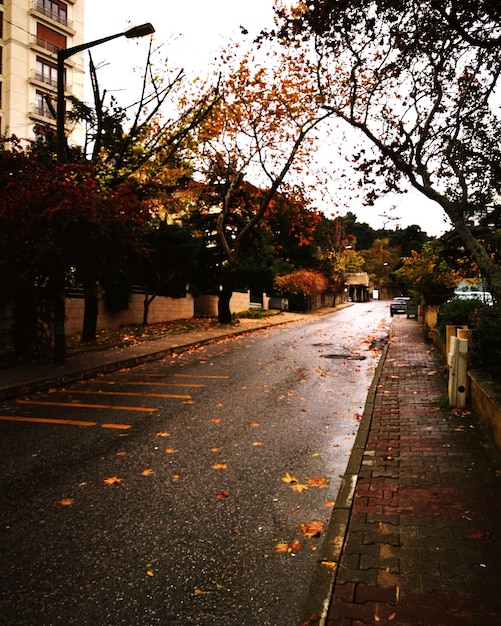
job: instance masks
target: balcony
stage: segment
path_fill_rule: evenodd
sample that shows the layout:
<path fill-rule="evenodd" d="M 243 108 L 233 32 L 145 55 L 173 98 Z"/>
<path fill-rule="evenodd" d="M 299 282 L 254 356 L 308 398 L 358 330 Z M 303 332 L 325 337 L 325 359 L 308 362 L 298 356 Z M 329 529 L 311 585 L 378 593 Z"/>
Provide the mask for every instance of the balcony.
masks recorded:
<path fill-rule="evenodd" d="M 72 29 L 72 23 L 67 17 L 67 13 L 50 9 L 38 0 L 32 0 L 32 9 L 38 13 L 44 16 L 66 28 Z"/>
<path fill-rule="evenodd" d="M 36 118 L 43 118 L 43 120 L 54 123 L 54 125 L 56 121 L 49 107 L 45 101 L 32 104 L 31 109 L 31 115 Z"/>
<path fill-rule="evenodd" d="M 32 44 L 46 51 L 51 54 L 55 54 L 62 48 L 53 43 L 46 40 L 41 37 L 36 35 L 32 35 Z"/>
<path fill-rule="evenodd" d="M 57 75 L 53 76 L 48 76 L 41 73 L 35 70 L 32 70 L 31 75 L 31 79 L 35 82 L 51 88 L 55 90 L 57 87 Z M 66 90 L 66 85 L 65 88 Z"/>

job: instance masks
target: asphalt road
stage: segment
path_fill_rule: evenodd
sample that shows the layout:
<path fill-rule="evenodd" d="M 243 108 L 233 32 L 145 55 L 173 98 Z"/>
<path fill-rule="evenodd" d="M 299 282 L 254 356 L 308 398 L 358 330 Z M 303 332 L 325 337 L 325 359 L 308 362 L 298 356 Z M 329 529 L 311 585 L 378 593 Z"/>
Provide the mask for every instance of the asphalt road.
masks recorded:
<path fill-rule="evenodd" d="M 55 389 L 0 406 L 0 415 L 13 420 L 0 421 L 1 507 L 1 614 L 6 625 L 98 625 L 297 626 L 322 537 L 322 529 L 328 522 L 380 352 L 369 344 L 386 336 L 390 319 L 387 303 L 362 303 L 307 322 L 259 331 L 144 366 L 101 377 L 62 389 Z"/>

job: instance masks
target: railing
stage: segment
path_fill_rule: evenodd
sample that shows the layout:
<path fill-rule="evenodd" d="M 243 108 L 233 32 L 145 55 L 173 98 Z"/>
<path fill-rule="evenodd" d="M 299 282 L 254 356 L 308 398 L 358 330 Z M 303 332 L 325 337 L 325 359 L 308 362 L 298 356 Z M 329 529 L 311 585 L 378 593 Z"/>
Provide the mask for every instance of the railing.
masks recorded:
<path fill-rule="evenodd" d="M 67 14 L 58 12 L 47 7 L 41 2 L 38 0 L 33 0 L 32 4 L 34 9 L 35 10 L 40 13 L 66 27 L 71 28 L 71 21 L 67 19 Z"/>
<path fill-rule="evenodd" d="M 44 49 L 51 53 L 57 53 L 61 48 L 55 44 L 46 40 L 41 37 L 37 35 L 32 35 L 32 43 L 39 47 Z"/>
<path fill-rule="evenodd" d="M 45 76 L 44 74 L 33 69 L 32 74 L 33 79 L 42 83 L 55 89 L 57 88 L 57 76 L 53 78 Z"/>
<path fill-rule="evenodd" d="M 39 104 L 36 103 L 32 105 L 32 113 L 34 114 L 52 121 L 55 119 L 47 103 L 44 102 Z"/>

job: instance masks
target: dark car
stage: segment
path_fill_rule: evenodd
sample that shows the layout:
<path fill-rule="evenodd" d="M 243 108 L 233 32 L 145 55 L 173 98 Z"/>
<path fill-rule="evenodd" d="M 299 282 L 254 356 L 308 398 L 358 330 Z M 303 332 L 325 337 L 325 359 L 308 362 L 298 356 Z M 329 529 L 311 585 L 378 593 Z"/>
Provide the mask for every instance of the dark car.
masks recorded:
<path fill-rule="evenodd" d="M 392 316 L 396 314 L 407 314 L 407 302 L 411 299 L 408 297 L 394 297 L 390 304 L 390 315 Z"/>

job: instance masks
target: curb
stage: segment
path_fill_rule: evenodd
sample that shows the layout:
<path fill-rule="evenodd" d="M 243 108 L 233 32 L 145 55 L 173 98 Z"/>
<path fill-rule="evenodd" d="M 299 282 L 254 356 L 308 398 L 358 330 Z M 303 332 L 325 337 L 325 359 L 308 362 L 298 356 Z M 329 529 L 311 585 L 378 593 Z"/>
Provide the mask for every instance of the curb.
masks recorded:
<path fill-rule="evenodd" d="M 124 356 L 108 362 L 102 361 L 97 365 L 77 367 L 73 370 L 63 371 L 59 374 L 44 376 L 42 370 L 39 378 L 26 382 L 21 382 L 0 388 L 0 401 L 5 401 L 47 389 L 95 377 L 101 374 L 110 373 L 125 368 L 133 367 L 170 356 L 174 353 L 181 353 L 231 337 L 236 337 L 259 330 L 265 329 L 275 326 L 281 326 L 309 319 L 305 316 L 301 318 L 259 324 L 248 328 L 230 329 L 222 329 L 220 334 L 216 334 L 212 336 L 165 347 L 148 351 L 147 343 L 142 344 L 144 352 L 133 356 Z M 320 313 L 320 315 L 329 314 L 345 307 L 336 307 Z"/>
<path fill-rule="evenodd" d="M 319 557 L 314 569 L 308 593 L 301 615 L 300 626 L 306 626 L 313 624 L 317 626 L 326 626 L 329 608 L 336 581 L 341 554 L 344 547 L 355 491 L 372 421 L 376 393 L 389 349 L 389 342 L 384 347 L 371 384 L 355 441 L 339 490 L 338 494 L 319 553 Z"/>

